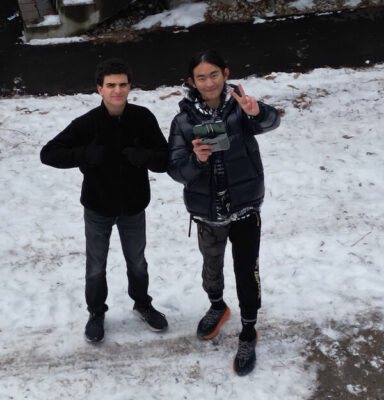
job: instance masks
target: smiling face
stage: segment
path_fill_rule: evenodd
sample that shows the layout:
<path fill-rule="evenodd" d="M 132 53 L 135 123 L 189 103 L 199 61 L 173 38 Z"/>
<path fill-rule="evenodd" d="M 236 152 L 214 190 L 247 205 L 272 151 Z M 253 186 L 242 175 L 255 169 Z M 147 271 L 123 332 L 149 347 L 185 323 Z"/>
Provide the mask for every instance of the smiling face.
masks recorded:
<path fill-rule="evenodd" d="M 228 68 L 222 69 L 216 65 L 206 62 L 202 62 L 193 69 L 193 77 L 189 78 L 189 84 L 197 89 L 205 102 L 210 108 L 214 109 L 218 107 L 220 103 L 220 97 L 224 87 L 225 83 L 229 76 L 229 72 Z"/>
<path fill-rule="evenodd" d="M 104 76 L 103 84 L 102 86 L 98 85 L 97 86 L 98 93 L 102 96 L 104 104 L 106 107 L 110 115 L 121 115 L 124 110 L 130 89 L 130 84 L 128 80 L 128 76 L 125 74 L 112 74 Z"/>

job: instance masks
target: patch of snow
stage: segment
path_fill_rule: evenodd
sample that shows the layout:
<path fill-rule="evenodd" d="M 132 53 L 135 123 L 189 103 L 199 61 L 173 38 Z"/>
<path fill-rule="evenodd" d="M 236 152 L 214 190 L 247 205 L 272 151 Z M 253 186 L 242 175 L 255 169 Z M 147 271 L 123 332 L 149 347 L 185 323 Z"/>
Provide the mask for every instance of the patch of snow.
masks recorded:
<path fill-rule="evenodd" d="M 255 17 L 254 16 L 253 21 L 254 24 L 264 23 L 267 21 L 264 19 L 259 17 Z"/>
<path fill-rule="evenodd" d="M 355 7 L 361 4 L 363 2 L 360 0 L 345 0 L 345 1 L 344 5 L 350 7 Z"/>
<path fill-rule="evenodd" d="M 77 6 L 84 5 L 93 4 L 96 2 L 93 0 L 62 0 L 63 5 L 66 6 Z"/>
<path fill-rule="evenodd" d="M 89 40 L 87 37 L 81 37 L 75 36 L 73 37 L 56 38 L 38 39 L 31 39 L 30 41 L 26 41 L 24 36 L 21 38 L 25 44 L 30 45 L 52 45 L 64 43 L 70 43 L 81 42 Z"/>
<path fill-rule="evenodd" d="M 315 0 L 295 0 L 289 4 L 290 8 L 295 8 L 299 10 L 300 11 L 304 11 L 310 9 L 315 6 L 314 1 Z"/>
<path fill-rule="evenodd" d="M 349 392 L 354 395 L 359 395 L 361 393 L 366 391 L 366 388 L 362 387 L 360 386 L 362 385 L 356 385 L 348 384 L 347 387 L 348 392 Z"/>
<path fill-rule="evenodd" d="M 204 15 L 207 9 L 208 5 L 206 2 L 199 2 L 197 3 L 188 3 L 182 4 L 170 10 L 147 17 L 138 23 L 132 26 L 136 29 L 147 29 L 153 26 L 158 24 L 163 27 L 170 26 L 176 26 L 189 27 L 193 25 L 205 21 Z"/>
<path fill-rule="evenodd" d="M 43 21 L 39 22 L 41 23 L 33 24 L 29 24 L 28 26 L 32 27 L 51 26 L 60 25 L 61 23 L 60 17 L 57 13 L 56 15 L 48 15 L 44 17 Z"/>

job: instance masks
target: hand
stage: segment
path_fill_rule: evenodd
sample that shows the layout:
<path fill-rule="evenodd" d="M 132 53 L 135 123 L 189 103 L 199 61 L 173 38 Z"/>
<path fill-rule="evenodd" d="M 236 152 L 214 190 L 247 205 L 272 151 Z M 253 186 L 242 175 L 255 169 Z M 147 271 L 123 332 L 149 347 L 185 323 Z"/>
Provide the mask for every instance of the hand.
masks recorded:
<path fill-rule="evenodd" d="M 146 166 L 152 157 L 153 155 L 153 150 L 151 149 L 140 148 L 134 147 L 127 147 L 122 150 L 122 153 L 133 166 L 139 167 Z"/>
<path fill-rule="evenodd" d="M 229 88 L 229 90 L 230 94 L 234 97 L 246 114 L 250 116 L 257 116 L 260 112 L 259 106 L 257 101 L 254 97 L 246 95 L 243 88 L 241 84 L 240 85 L 239 83 L 238 88 L 240 92 L 239 96 L 233 89 Z"/>
<path fill-rule="evenodd" d="M 104 156 L 104 147 L 101 145 L 92 143 L 86 147 L 84 151 L 84 158 L 85 162 L 91 165 L 96 165 L 100 164 L 103 160 Z"/>
<path fill-rule="evenodd" d="M 207 144 L 201 144 L 202 139 L 198 138 L 193 140 L 192 139 L 193 151 L 196 155 L 197 159 L 202 162 L 206 162 L 209 157 L 212 153 L 211 149 L 213 145 Z"/>

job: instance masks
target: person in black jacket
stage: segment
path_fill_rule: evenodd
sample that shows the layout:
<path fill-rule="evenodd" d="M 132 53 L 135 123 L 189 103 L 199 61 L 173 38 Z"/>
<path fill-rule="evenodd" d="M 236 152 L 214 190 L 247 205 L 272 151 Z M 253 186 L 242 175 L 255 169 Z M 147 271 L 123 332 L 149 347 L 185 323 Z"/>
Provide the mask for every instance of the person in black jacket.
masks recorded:
<path fill-rule="evenodd" d="M 165 316 L 154 308 L 151 303 L 152 299 L 148 294 L 148 280 L 147 263 L 145 257 L 146 235 L 145 210 L 150 200 L 150 188 L 148 176 L 148 169 L 154 172 L 165 172 L 167 166 L 168 146 L 154 115 L 146 108 L 128 103 L 127 99 L 131 86 L 131 73 L 127 64 L 119 59 L 110 59 L 98 65 L 96 71 L 97 89 L 102 98 L 101 105 L 74 120 L 60 133 L 43 147 L 40 154 L 42 163 L 58 168 L 71 168 L 78 167 L 83 174 L 83 181 L 80 201 L 84 208 L 86 251 L 85 295 L 89 317 L 85 330 L 86 340 L 99 343 L 104 337 L 104 315 L 108 308 L 106 301 L 108 292 L 106 274 L 108 247 L 113 225 L 117 225 L 124 256 L 126 261 L 128 281 L 128 294 L 134 301 L 134 311 L 155 331 L 163 331 L 168 325 Z"/>
<path fill-rule="evenodd" d="M 252 96 L 246 95 L 241 85 L 235 86 L 227 84 L 229 69 L 220 55 L 214 51 L 209 50 L 195 55 L 190 62 L 188 83 L 184 84 L 185 96 L 180 103 L 180 112 L 172 121 L 169 140 L 170 159 L 167 174 L 184 185 L 184 199 L 186 207 L 198 227 L 198 244 L 203 257 L 203 286 L 212 305 L 197 326 L 197 336 L 202 339 L 211 339 L 218 333 L 221 326 L 229 317 L 230 310 L 223 298 L 224 285 L 223 264 L 227 239 L 231 240 L 237 291 L 241 314 L 242 330 L 239 337 L 239 346 L 234 362 L 234 369 L 238 375 L 244 375 L 253 370 L 256 359 L 255 348 L 257 337 L 255 326 L 261 302 L 259 267 L 258 263 L 261 225 L 260 209 L 264 196 L 263 168 L 255 135 L 267 132 L 279 126 L 280 120 L 279 113 L 275 108 L 258 101 Z"/>

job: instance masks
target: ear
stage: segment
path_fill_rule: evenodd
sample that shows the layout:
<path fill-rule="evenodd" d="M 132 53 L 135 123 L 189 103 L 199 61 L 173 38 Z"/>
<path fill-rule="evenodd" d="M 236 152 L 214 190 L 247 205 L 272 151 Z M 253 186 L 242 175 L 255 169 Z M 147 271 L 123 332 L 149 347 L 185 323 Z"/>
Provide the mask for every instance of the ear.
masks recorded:
<path fill-rule="evenodd" d="M 196 88 L 196 87 L 192 78 L 190 76 L 187 81 L 188 81 L 188 84 L 192 87 Z"/>
<path fill-rule="evenodd" d="M 229 78 L 230 72 L 228 68 L 225 68 L 223 72 L 224 80 L 227 80 Z"/>
<path fill-rule="evenodd" d="M 97 84 L 97 89 L 98 93 L 102 96 L 102 86 L 98 85 Z"/>

